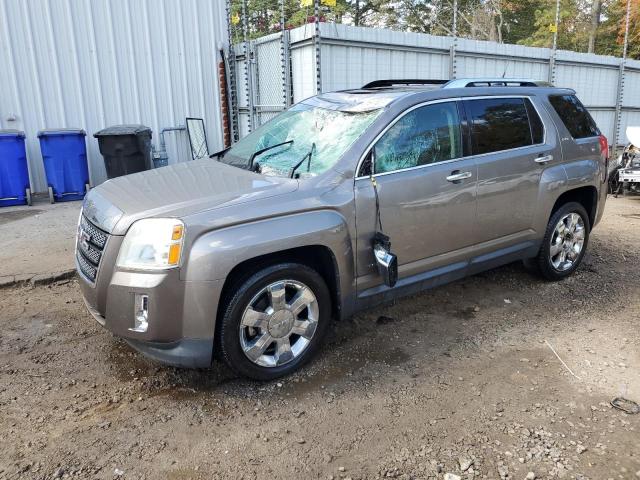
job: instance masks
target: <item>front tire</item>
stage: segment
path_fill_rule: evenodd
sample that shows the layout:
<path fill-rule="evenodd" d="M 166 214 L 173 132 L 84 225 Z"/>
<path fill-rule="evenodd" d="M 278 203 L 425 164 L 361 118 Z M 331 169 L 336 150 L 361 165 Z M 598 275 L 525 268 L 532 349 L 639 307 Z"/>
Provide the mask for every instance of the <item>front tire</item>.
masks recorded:
<path fill-rule="evenodd" d="M 569 202 L 557 210 L 551 217 L 548 223 L 542 245 L 535 261 L 539 271 L 544 278 L 553 281 L 561 280 L 572 274 L 582 262 L 588 243 L 590 231 L 590 224 L 588 215 L 585 209 L 579 202 Z"/>
<path fill-rule="evenodd" d="M 324 279 L 314 270 L 304 265 L 295 263 L 285 263 L 264 268 L 244 281 L 226 305 L 219 332 L 219 346 L 222 357 L 232 370 L 241 375 L 258 380 L 270 380 L 287 375 L 298 369 L 315 355 L 327 331 L 331 317 L 331 298 Z"/>

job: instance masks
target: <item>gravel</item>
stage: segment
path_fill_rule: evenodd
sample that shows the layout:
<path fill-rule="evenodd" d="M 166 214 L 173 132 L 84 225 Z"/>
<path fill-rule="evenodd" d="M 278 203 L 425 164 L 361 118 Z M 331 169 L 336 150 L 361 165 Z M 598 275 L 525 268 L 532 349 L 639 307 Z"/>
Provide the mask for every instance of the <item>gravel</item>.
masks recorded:
<path fill-rule="evenodd" d="M 276 382 L 258 383 L 235 377 L 218 362 L 209 370 L 180 370 L 150 362 L 96 324 L 85 310 L 76 280 L 0 290 L 0 452 L 0 479 L 220 479 L 233 478 L 438 479 L 624 479 L 640 477 L 640 415 L 628 415 L 611 407 L 609 400 L 618 396 L 640 401 L 640 296 L 640 218 L 635 217 L 640 201 L 636 196 L 609 200 L 604 221 L 594 232 L 584 264 L 574 276 L 560 283 L 546 283 L 534 278 L 517 263 L 381 307 L 333 325 L 320 357 L 302 371 Z M 550 350 L 547 341 L 578 378 L 572 375 Z"/>

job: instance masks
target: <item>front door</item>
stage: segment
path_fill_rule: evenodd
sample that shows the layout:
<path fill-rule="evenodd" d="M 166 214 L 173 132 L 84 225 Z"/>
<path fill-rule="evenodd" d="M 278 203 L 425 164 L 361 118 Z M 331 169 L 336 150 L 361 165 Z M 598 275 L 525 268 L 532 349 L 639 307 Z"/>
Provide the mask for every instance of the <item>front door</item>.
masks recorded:
<path fill-rule="evenodd" d="M 464 158 L 463 141 L 458 104 L 454 100 L 427 104 L 410 109 L 392 123 L 375 142 L 365 160 L 355 183 L 356 219 L 358 233 L 357 256 L 358 292 L 381 285 L 371 248 L 371 241 L 377 228 L 390 237 L 393 252 L 398 256 L 400 285 L 411 281 L 413 275 L 457 262 L 468 256 L 468 248 L 474 243 L 473 234 L 476 210 L 476 167 L 473 158 Z M 376 202 L 379 206 L 379 220 L 376 214 Z"/>

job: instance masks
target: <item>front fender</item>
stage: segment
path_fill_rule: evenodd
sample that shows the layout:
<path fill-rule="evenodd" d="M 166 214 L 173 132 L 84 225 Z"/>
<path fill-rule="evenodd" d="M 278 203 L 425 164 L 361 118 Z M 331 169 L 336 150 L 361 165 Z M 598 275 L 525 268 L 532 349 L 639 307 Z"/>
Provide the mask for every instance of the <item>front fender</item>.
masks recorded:
<path fill-rule="evenodd" d="M 200 235 L 191 245 L 188 256 L 182 270 L 185 281 L 208 281 L 225 279 L 235 266 L 245 261 L 268 254 L 273 254 L 295 248 L 319 245 L 329 248 L 335 258 L 337 273 L 340 279 L 341 298 L 347 299 L 353 287 L 354 271 L 353 251 L 350 232 L 345 218 L 334 210 L 317 210 L 261 220 L 210 231 Z"/>

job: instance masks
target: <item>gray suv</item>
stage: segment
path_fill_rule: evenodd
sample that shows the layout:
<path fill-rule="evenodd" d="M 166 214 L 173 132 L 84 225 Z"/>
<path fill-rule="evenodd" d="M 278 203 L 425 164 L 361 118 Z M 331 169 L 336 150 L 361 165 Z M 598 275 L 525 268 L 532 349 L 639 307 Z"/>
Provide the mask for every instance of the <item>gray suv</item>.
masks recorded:
<path fill-rule="evenodd" d="M 217 355 L 240 375 L 265 380 L 285 375 L 299 368 L 318 351 L 332 318 L 346 318 L 355 312 L 520 259 L 551 281 L 573 274 L 585 254 L 590 232 L 600 219 L 605 206 L 608 163 L 607 141 L 573 91 L 530 80 L 477 79 L 448 81 L 375 81 L 359 89 L 322 94 L 302 101 L 214 157 L 112 179 L 92 190 L 85 199 L 78 229 L 76 262 L 87 307 L 99 323 L 149 357 L 177 366 L 207 367 Z"/>

